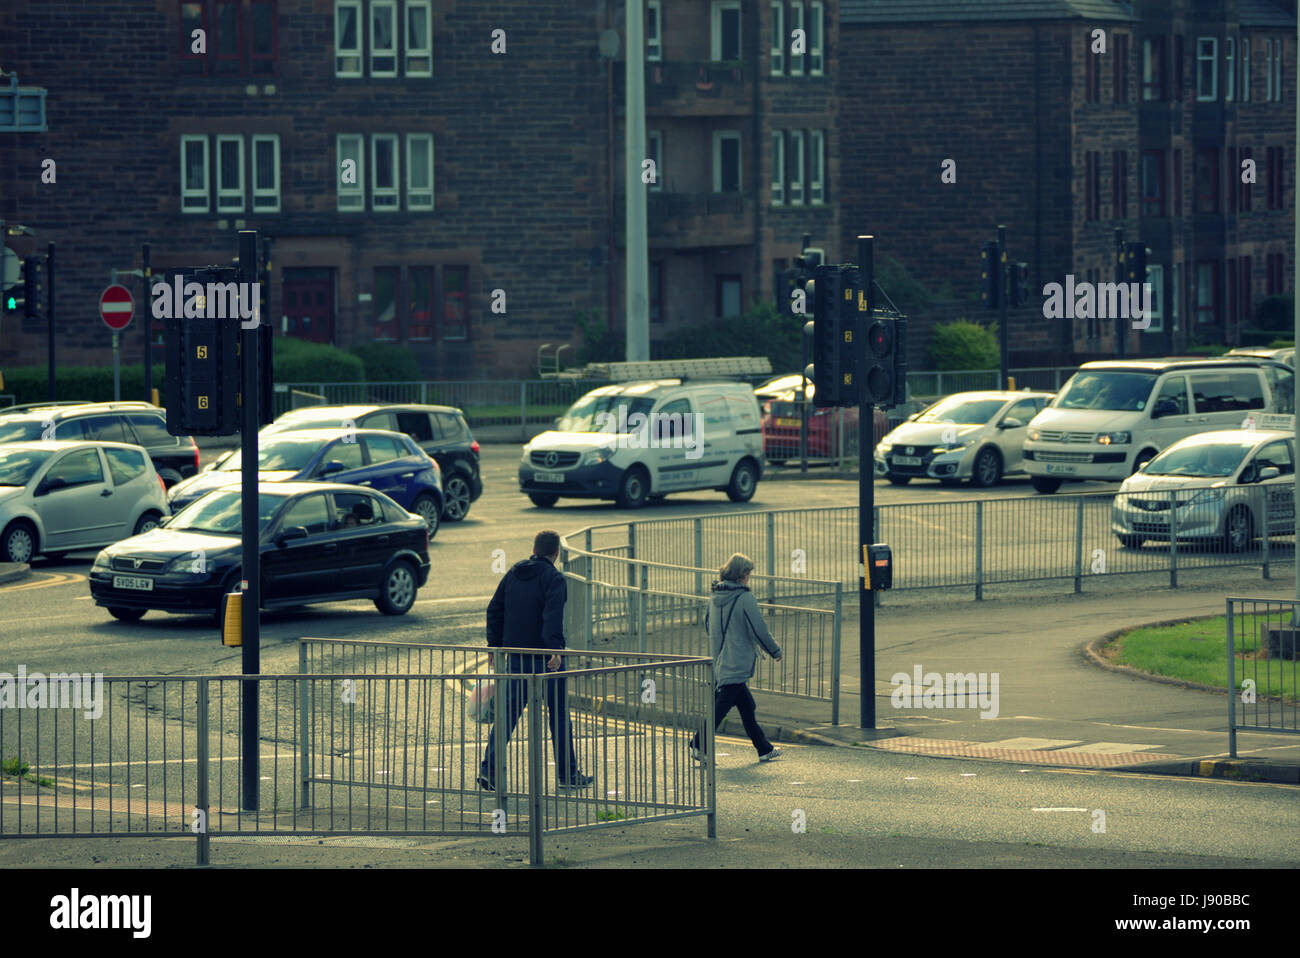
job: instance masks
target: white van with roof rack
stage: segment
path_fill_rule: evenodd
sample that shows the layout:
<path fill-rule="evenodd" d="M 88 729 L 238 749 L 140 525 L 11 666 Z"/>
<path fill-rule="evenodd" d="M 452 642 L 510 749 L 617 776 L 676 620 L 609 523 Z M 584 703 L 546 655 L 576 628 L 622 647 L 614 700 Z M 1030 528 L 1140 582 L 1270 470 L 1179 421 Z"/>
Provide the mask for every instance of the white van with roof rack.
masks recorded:
<path fill-rule="evenodd" d="M 1230 357 L 1117 360 L 1085 363 L 1062 387 L 1050 405 L 1031 420 L 1023 450 L 1023 465 L 1038 493 L 1052 493 L 1068 480 L 1123 481 L 1176 441 L 1197 433 L 1238 428 L 1248 416 L 1295 413 L 1294 371 L 1274 360 L 1243 356 Z"/>
<path fill-rule="evenodd" d="M 556 420 L 556 427 L 537 436 L 524 446 L 518 472 L 520 490 L 540 508 L 550 508 L 561 498 L 611 499 L 624 508 L 636 508 L 672 493 L 704 489 L 724 491 L 732 501 L 745 502 L 753 497 L 763 469 L 763 442 L 760 410 L 752 387 L 747 381 L 721 381 L 724 375 L 761 375 L 771 370 L 768 360 L 728 359 L 602 364 L 598 370 L 609 378 L 659 372 L 663 378 L 616 382 L 589 391 Z"/>

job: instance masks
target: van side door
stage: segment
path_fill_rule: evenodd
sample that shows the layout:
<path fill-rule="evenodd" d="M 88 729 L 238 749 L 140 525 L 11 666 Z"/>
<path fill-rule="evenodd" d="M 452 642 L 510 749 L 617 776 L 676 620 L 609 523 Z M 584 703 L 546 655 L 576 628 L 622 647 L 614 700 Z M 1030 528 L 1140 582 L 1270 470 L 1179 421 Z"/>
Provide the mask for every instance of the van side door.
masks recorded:
<path fill-rule="evenodd" d="M 701 479 L 700 465 L 704 456 L 703 440 L 696 429 L 695 409 L 689 396 L 678 395 L 664 398 L 658 409 L 651 412 L 647 432 L 650 447 L 645 454 L 646 460 L 654 463 L 653 489 L 656 493 L 697 488 L 705 484 Z"/>
<path fill-rule="evenodd" d="M 1257 368 L 1192 371 L 1189 375 L 1194 404 L 1194 433 L 1241 428 L 1247 417 L 1265 412 L 1265 397 L 1262 372 Z"/>

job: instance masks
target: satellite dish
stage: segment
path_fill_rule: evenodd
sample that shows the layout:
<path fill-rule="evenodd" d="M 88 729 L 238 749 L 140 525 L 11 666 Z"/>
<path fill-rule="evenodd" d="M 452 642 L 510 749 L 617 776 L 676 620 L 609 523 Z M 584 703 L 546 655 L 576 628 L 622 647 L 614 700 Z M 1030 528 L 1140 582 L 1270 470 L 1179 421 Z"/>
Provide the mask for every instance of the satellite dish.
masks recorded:
<path fill-rule="evenodd" d="M 607 58 L 614 58 L 618 54 L 620 47 L 620 37 L 616 30 L 610 29 L 602 32 L 599 39 L 598 49 L 601 56 Z"/>

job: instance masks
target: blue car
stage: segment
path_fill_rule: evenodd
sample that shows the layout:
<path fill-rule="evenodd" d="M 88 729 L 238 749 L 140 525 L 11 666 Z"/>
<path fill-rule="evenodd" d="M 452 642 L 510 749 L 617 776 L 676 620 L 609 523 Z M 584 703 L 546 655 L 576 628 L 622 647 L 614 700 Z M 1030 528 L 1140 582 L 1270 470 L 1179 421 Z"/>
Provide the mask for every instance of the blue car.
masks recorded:
<path fill-rule="evenodd" d="M 444 502 L 439 465 L 403 433 L 384 430 L 332 428 L 294 431 L 279 435 L 259 437 L 258 469 L 260 482 L 315 480 L 365 486 L 387 495 L 408 511 L 419 515 L 428 523 L 430 540 L 437 531 Z M 169 503 L 174 514 L 212 490 L 240 483 L 241 455 L 238 451 L 215 466 L 170 487 Z"/>

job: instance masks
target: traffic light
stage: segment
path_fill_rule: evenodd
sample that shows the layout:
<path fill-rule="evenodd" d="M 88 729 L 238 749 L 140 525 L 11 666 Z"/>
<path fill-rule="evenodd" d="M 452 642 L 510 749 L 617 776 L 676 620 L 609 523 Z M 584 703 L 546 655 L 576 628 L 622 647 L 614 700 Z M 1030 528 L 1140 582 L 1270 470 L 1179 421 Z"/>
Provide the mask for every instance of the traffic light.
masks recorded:
<path fill-rule="evenodd" d="M 25 259 L 23 268 L 24 282 L 23 306 L 26 319 L 41 320 L 45 317 L 46 296 L 45 270 L 46 260 L 43 256 L 30 256 Z"/>
<path fill-rule="evenodd" d="M 873 310 L 867 330 L 867 369 L 863 378 L 864 388 L 863 405 L 888 409 L 906 403 L 906 319 L 891 311 L 887 313 L 878 308 Z M 858 305 L 864 316 L 867 308 L 866 297 L 862 296 Z"/>
<path fill-rule="evenodd" d="M 1000 304 L 1000 295 L 1002 286 L 998 247 L 997 242 L 988 242 L 983 245 L 981 252 L 981 281 L 980 296 L 981 302 L 986 308 L 993 309 L 998 308 Z"/>
<path fill-rule="evenodd" d="M 1147 277 L 1147 256 L 1150 251 L 1143 242 L 1129 242 L 1124 245 L 1124 250 L 1121 260 L 1124 282 L 1141 284 L 1145 282 Z"/>
<path fill-rule="evenodd" d="M 858 296 L 860 286 L 857 269 L 853 267 L 823 265 L 816 268 L 809 295 L 812 302 L 814 319 L 804 327 L 812 326 L 813 344 L 812 378 L 815 388 L 813 404 L 819 408 L 859 405 L 860 394 L 857 366 Z"/>
<path fill-rule="evenodd" d="M 1009 303 L 1013 306 L 1020 306 L 1025 304 L 1029 301 L 1030 293 L 1029 264 L 1018 262 L 1010 265 L 1010 296 Z"/>
<path fill-rule="evenodd" d="M 239 431 L 239 393 L 241 385 L 238 349 L 240 326 L 239 317 L 225 319 L 209 318 L 205 315 L 188 318 L 182 316 L 165 319 L 166 391 L 167 431 L 174 435 L 233 435 Z M 238 272 L 231 267 L 181 271 L 182 288 L 189 282 L 202 284 L 237 282 Z"/>

